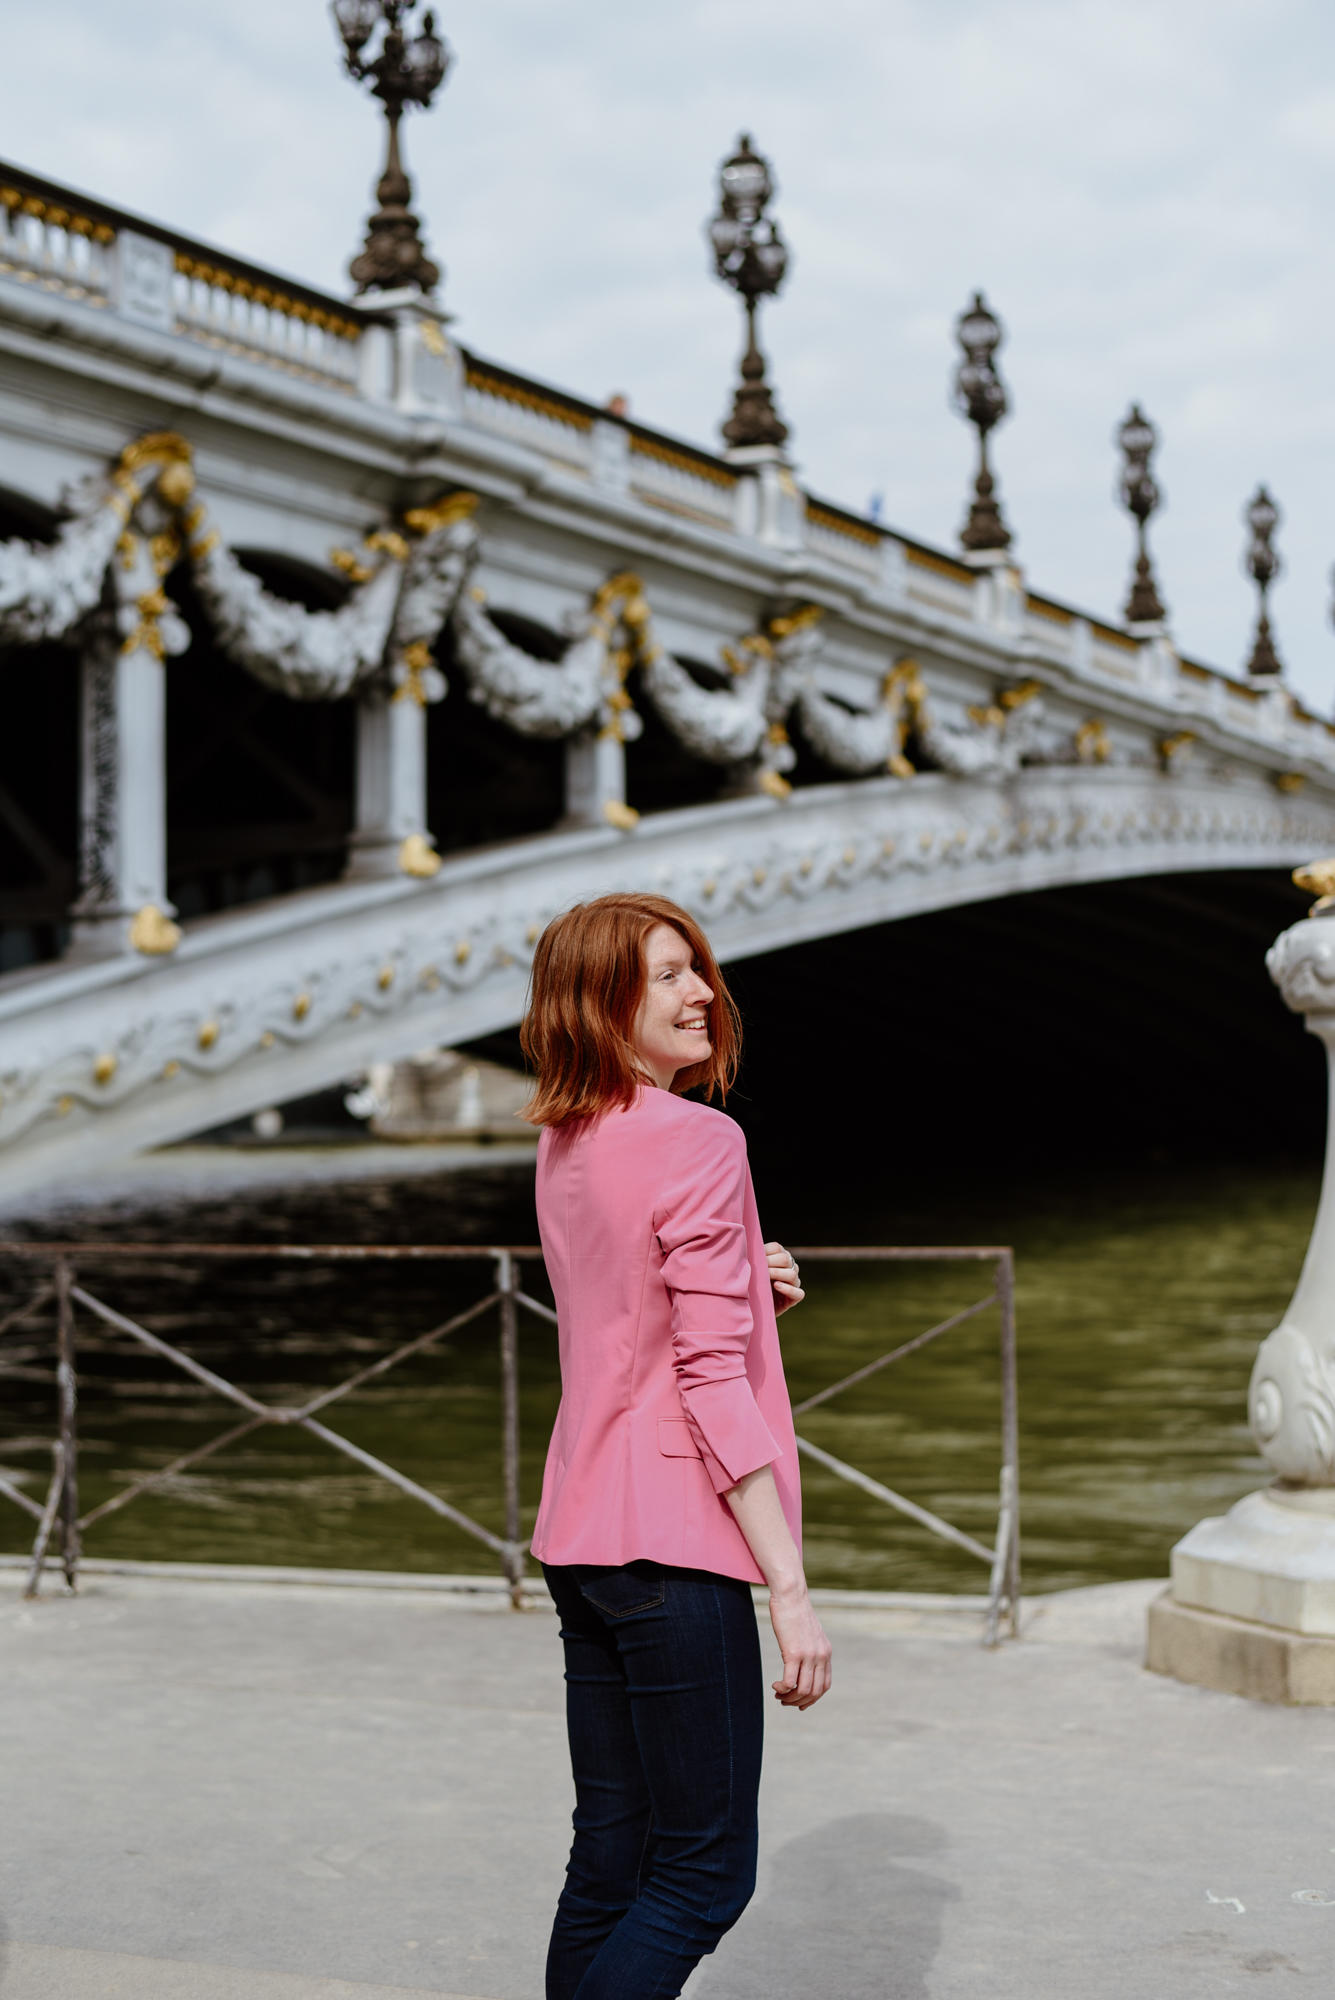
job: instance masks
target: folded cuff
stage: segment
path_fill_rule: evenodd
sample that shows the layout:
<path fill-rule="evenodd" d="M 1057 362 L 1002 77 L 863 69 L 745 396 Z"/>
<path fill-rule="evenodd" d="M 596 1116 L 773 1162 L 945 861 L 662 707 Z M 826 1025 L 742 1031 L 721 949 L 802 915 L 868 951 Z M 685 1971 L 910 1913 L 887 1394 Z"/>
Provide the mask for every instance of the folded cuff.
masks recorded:
<path fill-rule="evenodd" d="M 782 1449 L 774 1440 L 761 1415 L 752 1390 L 745 1376 L 695 1386 L 682 1392 L 683 1409 L 716 1492 L 722 1493 L 737 1485 L 746 1475 L 782 1456 Z"/>

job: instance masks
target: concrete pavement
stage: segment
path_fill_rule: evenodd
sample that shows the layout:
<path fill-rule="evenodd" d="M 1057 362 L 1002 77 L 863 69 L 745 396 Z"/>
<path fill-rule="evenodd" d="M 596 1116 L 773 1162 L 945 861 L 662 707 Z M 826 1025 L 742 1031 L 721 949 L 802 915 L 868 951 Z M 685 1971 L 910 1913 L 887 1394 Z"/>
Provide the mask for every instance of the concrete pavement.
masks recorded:
<path fill-rule="evenodd" d="M 511 1614 L 494 1594 L 180 1574 L 90 1574 L 81 1596 L 21 1604 L 17 1570 L 0 1570 L 0 1770 L 4 1771 L 2 2000 L 403 2000 L 540 2000 L 544 1937 L 564 1858 L 570 1804 L 555 1623 L 544 1609 Z M 1265 1988 L 1335 1992 L 1335 1722 L 1327 1711 L 1260 1707 L 1145 1675 L 1139 1664 L 1149 1583 L 1062 1594 L 1029 1606 L 1024 1640 L 987 1655 L 977 1645 L 978 1614 L 942 1600 L 844 1599 L 825 1608 L 836 1651 L 836 1689 L 809 1715 L 775 1711 L 769 1720 L 760 1887 L 747 1917 L 687 1987 L 692 2000 L 983 2000 L 1212 2000 Z"/>

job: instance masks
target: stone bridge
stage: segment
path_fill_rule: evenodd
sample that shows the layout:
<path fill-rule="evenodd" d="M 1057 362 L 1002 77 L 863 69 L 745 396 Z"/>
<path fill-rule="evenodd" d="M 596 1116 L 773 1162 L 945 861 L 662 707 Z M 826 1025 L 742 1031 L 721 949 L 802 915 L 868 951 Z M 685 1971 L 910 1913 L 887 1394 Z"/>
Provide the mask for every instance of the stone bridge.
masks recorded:
<path fill-rule="evenodd" d="M 1243 682 L 1182 656 L 1162 627 L 1123 629 L 1033 590 L 1008 555 L 964 561 L 804 493 L 778 448 L 715 455 L 484 361 L 458 346 L 430 301 L 394 294 L 361 306 L 326 297 L 33 177 L 0 166 L 0 1192 L 59 1175 L 68 1164 L 186 1135 L 429 1045 L 472 1039 L 519 1018 L 532 944 L 547 918 L 576 898 L 630 885 L 661 890 L 698 911 L 726 960 L 1017 892 L 1169 874 L 1288 867 L 1335 842 L 1335 733 L 1271 675 Z"/>

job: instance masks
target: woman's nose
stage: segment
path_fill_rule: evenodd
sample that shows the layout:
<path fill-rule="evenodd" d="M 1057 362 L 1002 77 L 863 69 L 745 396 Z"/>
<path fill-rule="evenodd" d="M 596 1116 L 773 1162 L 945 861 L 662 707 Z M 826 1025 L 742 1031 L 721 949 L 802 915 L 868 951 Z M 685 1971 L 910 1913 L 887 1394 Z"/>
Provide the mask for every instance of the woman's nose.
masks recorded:
<path fill-rule="evenodd" d="M 712 1003 L 714 996 L 712 989 L 697 975 L 697 991 L 695 997 L 699 1002 L 706 1005 Z"/>

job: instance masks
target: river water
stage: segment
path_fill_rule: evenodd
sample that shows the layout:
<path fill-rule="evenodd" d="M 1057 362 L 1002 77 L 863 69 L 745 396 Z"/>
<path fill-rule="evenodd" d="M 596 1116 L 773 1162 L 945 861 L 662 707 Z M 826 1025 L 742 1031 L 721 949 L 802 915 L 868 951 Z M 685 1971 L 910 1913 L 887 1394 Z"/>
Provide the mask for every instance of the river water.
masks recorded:
<path fill-rule="evenodd" d="M 1245 1427 L 1245 1388 L 1256 1344 L 1278 1320 L 1299 1272 L 1318 1192 L 1314 1164 L 1204 1164 L 1016 1174 L 940 1173 L 910 1185 L 866 1164 L 836 1184 L 818 1171 L 766 1229 L 796 1242 L 1013 1243 L 1017 1254 L 1024 1581 L 1032 1591 L 1165 1573 L 1170 1545 L 1191 1524 L 1264 1480 Z M 126 1266 L 88 1264 L 82 1275 L 90 1290 L 269 1401 L 293 1400 L 350 1373 L 481 1294 L 489 1267 L 204 1266 L 176 1257 Z M 303 1432 L 258 1432 L 89 1530 L 87 1553 L 157 1559 L 262 1562 L 451 1572 L 495 1569 L 486 1549 Z M 245 1192 L 95 1211 L 13 1233 L 156 1241 L 534 1242 L 529 1164 L 490 1165 L 484 1153 L 467 1171 Z M 997 1321 L 992 1310 L 801 1421 L 811 1440 L 987 1540 L 994 1524 L 998 1462 Z M 497 1328 L 493 1314 L 334 1407 L 327 1422 L 499 1532 L 501 1525 Z M 214 1395 L 120 1336 L 101 1336 L 80 1316 L 82 1505 L 90 1507 L 230 1425 L 232 1416 Z M 808 1264 L 809 1300 L 780 1323 L 795 1401 L 979 1296 L 988 1286 L 977 1268 L 831 1268 Z M 985 1588 L 984 1567 L 809 1463 L 803 1466 L 811 1581 L 855 1588 L 962 1591 Z M 52 1406 L 49 1330 L 43 1323 L 0 1339 L 0 1468 L 36 1496 L 47 1479 Z M 524 1315 L 521 1337 L 524 1527 L 531 1527 L 557 1389 L 554 1330 Z M 31 1537 L 25 1516 L 0 1500 L 0 1547 L 17 1553 Z M 0 1304 L 16 1296 L 14 1272 L 0 1261 Z M 546 1299 L 540 1265 L 525 1278 Z"/>

